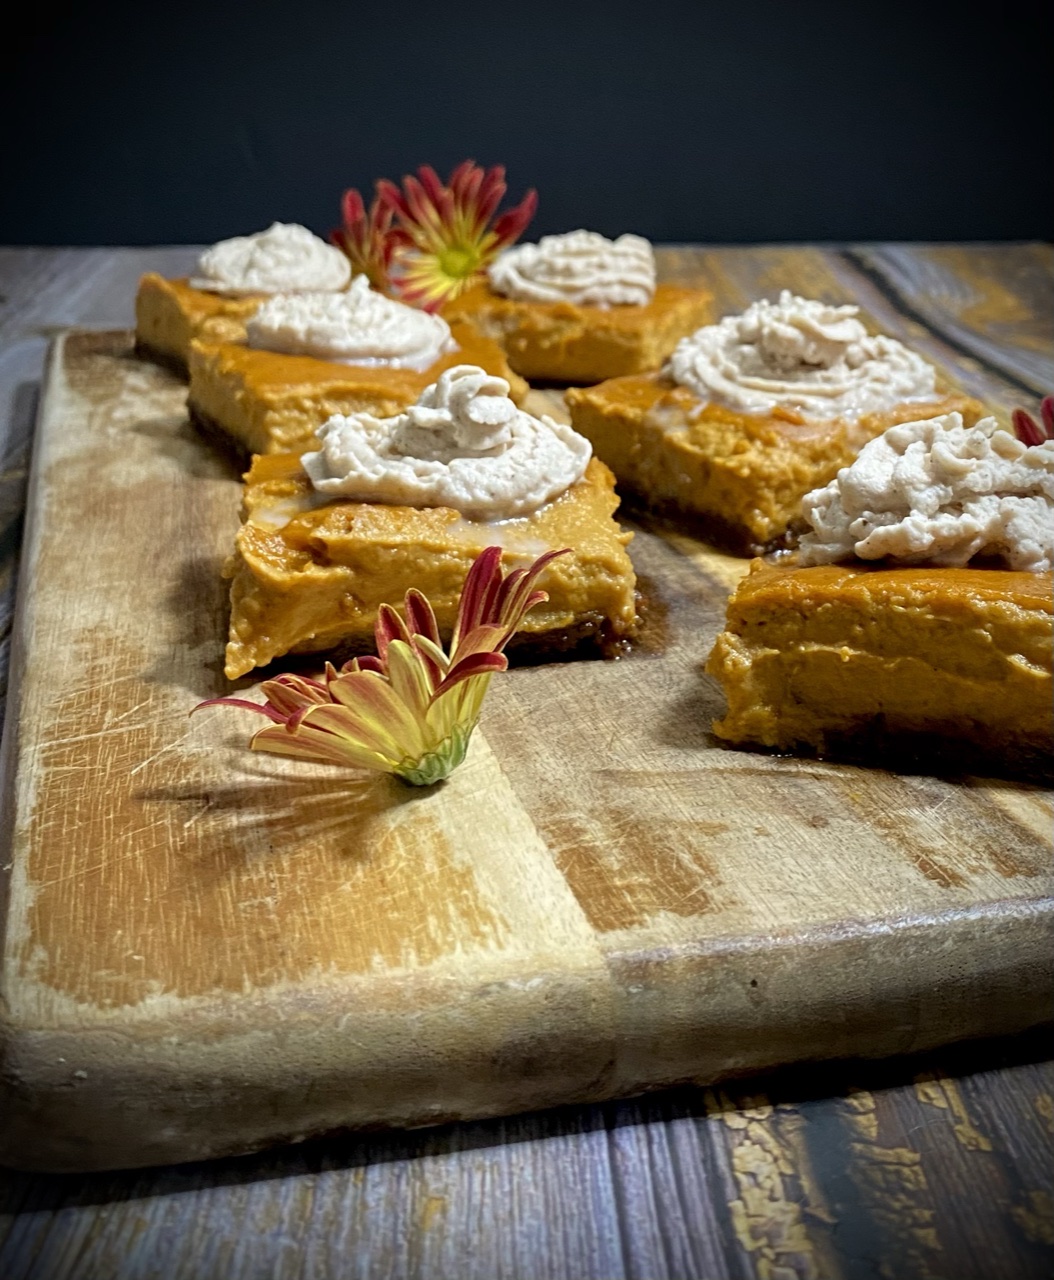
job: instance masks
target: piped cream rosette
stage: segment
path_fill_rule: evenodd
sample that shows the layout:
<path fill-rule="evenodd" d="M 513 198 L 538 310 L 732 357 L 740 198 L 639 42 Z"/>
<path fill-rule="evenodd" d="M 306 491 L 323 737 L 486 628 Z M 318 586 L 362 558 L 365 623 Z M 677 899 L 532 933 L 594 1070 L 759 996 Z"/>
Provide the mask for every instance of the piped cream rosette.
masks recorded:
<path fill-rule="evenodd" d="M 342 251 L 328 244 L 301 225 L 274 222 L 266 231 L 221 241 L 203 253 L 198 264 L 198 274 L 189 281 L 193 288 L 233 295 L 261 293 L 320 292 L 344 290 L 351 278 L 351 264 Z"/>
<path fill-rule="evenodd" d="M 605 308 L 617 305 L 646 305 L 655 296 L 656 270 L 652 246 L 646 239 L 626 233 L 613 241 L 595 232 L 579 230 L 561 235 L 543 236 L 537 244 L 524 244 L 504 251 L 489 268 L 488 276 L 492 290 L 514 300 L 549 303 L 562 301 Z"/>
<path fill-rule="evenodd" d="M 509 397 L 509 383 L 473 365 L 459 365 L 444 372 L 405 413 L 381 420 L 367 413 L 333 416 L 319 428 L 320 450 L 303 455 L 302 464 L 318 493 L 358 501 L 422 507 L 451 507 L 473 520 L 492 521 L 528 515 L 562 494 L 582 477 L 592 452 L 589 442 L 570 428 L 545 416 L 537 418 L 519 409 Z"/>
<path fill-rule="evenodd" d="M 850 466 L 843 468 L 829 485 L 805 495 L 802 510 L 812 529 L 800 542 L 800 562 L 806 566 L 856 558 L 871 560 L 888 558 L 902 563 L 965 566 L 974 556 L 999 557 L 1012 569 L 1049 573 L 1054 567 L 1054 440 L 1028 447 L 988 417 L 968 429 L 955 412 L 935 418 L 897 425 L 867 444 Z"/>
<path fill-rule="evenodd" d="M 856 306 L 837 306 L 799 297 L 785 290 L 776 303 L 760 299 L 740 314 L 726 317 L 716 324 L 705 326 L 680 341 L 667 364 L 668 375 L 705 402 L 714 402 L 745 414 L 760 415 L 782 408 L 816 420 L 854 419 L 911 401 L 935 398 L 936 376 L 933 367 L 894 338 L 869 335 L 858 319 Z"/>
<path fill-rule="evenodd" d="M 355 365 L 426 370 L 443 356 L 459 350 L 446 321 L 441 317 L 393 300 L 371 289 L 365 276 L 357 276 L 345 292 L 280 295 L 265 301 L 246 325 L 249 345 L 266 350 Z"/>

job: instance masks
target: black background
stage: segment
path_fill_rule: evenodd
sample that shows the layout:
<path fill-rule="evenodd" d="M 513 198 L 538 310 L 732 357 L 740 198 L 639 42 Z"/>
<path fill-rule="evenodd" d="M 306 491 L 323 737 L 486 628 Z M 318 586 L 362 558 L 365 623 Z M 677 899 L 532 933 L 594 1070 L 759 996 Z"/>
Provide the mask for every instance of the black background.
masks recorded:
<path fill-rule="evenodd" d="M 140 244 L 206 242 L 259 229 L 276 219 L 302 222 L 323 234 L 336 222 L 341 191 L 430 162 L 444 174 L 462 157 L 506 165 L 512 199 L 535 185 L 540 209 L 526 237 L 583 226 L 612 235 L 631 229 L 658 241 L 730 242 L 868 239 L 1048 239 L 1054 229 L 1054 90 L 1049 3 L 978 6 L 817 0 L 605 3 L 346 3 L 299 1 L 40 5 L 8 27 L 0 97 L 4 198 L 0 205 L 0 241 L 12 244 Z"/>

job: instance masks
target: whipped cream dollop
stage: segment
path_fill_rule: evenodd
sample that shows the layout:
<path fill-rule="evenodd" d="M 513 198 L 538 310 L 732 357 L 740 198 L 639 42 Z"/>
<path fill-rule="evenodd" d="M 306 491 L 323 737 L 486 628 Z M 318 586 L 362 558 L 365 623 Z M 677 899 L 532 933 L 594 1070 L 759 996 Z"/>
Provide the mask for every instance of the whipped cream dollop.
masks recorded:
<path fill-rule="evenodd" d="M 351 277 L 351 264 L 341 250 L 328 244 L 302 225 L 275 222 L 267 230 L 248 236 L 237 237 L 222 241 L 205 251 L 199 259 L 197 276 L 191 278 L 190 285 L 201 290 L 233 294 L 331 291 L 344 289 Z"/>
<path fill-rule="evenodd" d="M 300 354 L 343 363 L 426 370 L 444 354 L 459 350 L 444 319 L 386 297 L 370 288 L 366 276 L 356 276 L 348 290 L 335 293 L 283 294 L 266 300 L 246 325 L 249 346 L 290 354 Z"/>
<path fill-rule="evenodd" d="M 1028 447 L 989 417 L 966 429 L 959 412 L 895 426 L 868 443 L 850 466 L 843 468 L 829 485 L 805 495 L 802 511 L 813 529 L 800 540 L 800 563 L 808 566 L 857 557 L 870 560 L 888 557 L 905 563 L 963 567 L 975 556 L 1000 557 L 1010 568 L 1047 573 L 1054 567 L 1054 440 Z"/>
<path fill-rule="evenodd" d="M 504 251 L 489 268 L 488 277 L 493 290 L 515 300 L 545 302 L 563 301 L 606 308 L 617 305 L 644 305 L 651 301 L 656 288 L 656 270 L 652 246 L 646 239 L 627 233 L 612 241 L 597 233 L 578 229 L 570 233 L 542 237 L 537 244 L 523 244 Z"/>
<path fill-rule="evenodd" d="M 302 456 L 303 465 L 316 490 L 324 494 L 386 504 L 452 507 L 471 519 L 490 521 L 529 514 L 561 494 L 582 477 L 592 452 L 589 442 L 570 428 L 547 417 L 536 418 L 520 410 L 508 396 L 509 383 L 475 366 L 461 365 L 445 371 L 404 414 L 381 420 L 367 413 L 332 416 L 318 431 L 322 448 Z"/>
<path fill-rule="evenodd" d="M 935 369 L 893 337 L 869 335 L 857 317 L 856 306 L 835 306 L 797 296 L 785 290 L 776 303 L 761 299 L 739 315 L 729 316 L 681 340 L 668 362 L 667 373 L 705 402 L 715 402 L 745 414 L 768 414 L 779 408 L 795 411 L 808 418 L 853 420 L 909 401 L 935 398 Z"/>

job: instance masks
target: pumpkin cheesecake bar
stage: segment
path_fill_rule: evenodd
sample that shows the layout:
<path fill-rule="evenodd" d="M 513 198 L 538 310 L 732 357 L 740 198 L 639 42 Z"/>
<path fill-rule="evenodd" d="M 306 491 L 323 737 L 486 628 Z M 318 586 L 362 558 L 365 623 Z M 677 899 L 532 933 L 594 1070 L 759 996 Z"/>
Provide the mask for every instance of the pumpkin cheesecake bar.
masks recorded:
<path fill-rule="evenodd" d="M 300 225 L 275 223 L 264 232 L 220 242 L 204 252 L 198 264 L 198 274 L 192 278 L 167 279 L 155 273 L 146 273 L 140 280 L 135 303 L 137 352 L 186 377 L 191 343 L 197 338 L 218 342 L 244 342 L 247 321 L 270 295 L 282 292 L 340 291 L 348 286 L 352 268 L 343 254 Z"/>
<path fill-rule="evenodd" d="M 706 665 L 727 696 L 727 713 L 713 725 L 716 735 L 730 742 L 785 751 L 866 757 L 894 766 L 907 753 L 939 751 L 942 765 L 993 766 L 1001 771 L 1049 774 L 1054 766 L 1054 587 L 1054 442 L 1028 448 L 987 419 L 970 430 L 955 416 L 895 427 L 867 446 L 853 466 L 805 501 L 812 532 L 802 539 L 799 563 L 769 565 L 757 559 L 729 603 L 726 625 Z"/>
<path fill-rule="evenodd" d="M 918 418 L 921 405 L 907 402 L 857 420 L 810 420 L 785 409 L 762 415 L 743 414 L 716 403 L 701 404 L 693 394 L 660 374 L 610 380 L 592 388 L 570 388 L 565 397 L 575 429 L 591 441 L 597 455 L 613 469 L 621 492 L 655 512 L 696 529 L 710 541 L 747 556 L 780 546 L 798 524 L 803 494 L 828 481 L 857 454 L 860 446 L 893 424 Z M 984 406 L 966 396 L 952 392 L 925 405 L 926 413 L 960 412 L 971 423 L 984 415 Z"/>
<path fill-rule="evenodd" d="M 503 297 L 484 283 L 469 288 L 442 312 L 451 322 L 466 318 L 501 345 L 513 370 L 530 380 L 590 384 L 621 375 L 657 369 L 683 335 L 709 320 L 713 311 L 712 295 L 703 290 L 659 284 L 651 301 L 640 306 L 605 309 L 566 302 L 526 303 Z"/>
<path fill-rule="evenodd" d="M 573 424 L 615 472 L 621 491 L 655 511 L 696 527 L 704 536 L 744 555 L 781 545 L 795 530 L 804 494 L 831 479 L 867 441 L 897 423 L 958 410 L 971 423 L 985 413 L 979 401 L 938 387 L 935 369 L 891 338 L 870 336 L 855 318 L 856 307 L 833 307 L 784 293 L 778 303 L 757 302 L 745 313 L 705 327 L 681 342 L 663 371 L 610 380 L 591 388 L 572 388 L 565 394 Z"/>
<path fill-rule="evenodd" d="M 530 388 L 511 371 L 499 346 L 464 322 L 449 326 L 453 347 L 422 371 L 379 365 L 355 365 L 303 355 L 291 355 L 234 343 L 194 342 L 190 350 L 188 412 L 202 433 L 243 455 L 306 451 L 314 446 L 316 428 L 333 415 L 367 411 L 380 418 L 393 416 L 412 404 L 426 387 L 448 369 L 467 362 L 479 366 L 509 382 L 511 398 L 520 403 Z"/>
<path fill-rule="evenodd" d="M 727 621 L 706 666 L 727 697 L 727 713 L 714 724 L 714 732 L 725 741 L 789 752 L 883 759 L 892 767 L 905 745 L 941 747 L 941 751 L 998 760 L 1025 772 L 1054 759 L 1054 691 L 1051 672 L 1053 594 L 1049 575 L 993 568 L 887 567 L 853 564 L 807 567 L 775 566 L 756 561 L 729 604 Z"/>
<path fill-rule="evenodd" d="M 521 412 L 507 396 L 507 384 L 477 368 L 464 366 L 447 371 L 407 412 L 389 420 L 363 414 L 332 418 L 320 431 L 321 449 L 300 459 L 287 453 L 256 457 L 246 479 L 242 525 L 224 574 L 231 580 L 231 619 L 225 671 L 232 680 L 285 654 L 369 649 L 379 606 L 417 587 L 431 601 L 441 630 L 449 635 L 467 570 L 483 548 L 500 544 L 507 566 L 527 565 L 547 550 L 572 549 L 549 565 L 539 585 L 550 597 L 527 616 L 519 644 L 538 653 L 610 645 L 632 635 L 636 622 L 635 576 L 625 548 L 631 538 L 613 519 L 618 503 L 611 473 L 569 428 Z"/>
<path fill-rule="evenodd" d="M 488 280 L 469 288 L 443 309 L 448 320 L 468 319 L 502 346 L 514 371 L 529 379 L 586 384 L 658 368 L 680 339 L 712 319 L 714 301 L 709 291 L 656 283 L 652 246 L 641 237 L 625 235 L 612 242 L 593 232 L 579 231 L 508 249 L 489 269 Z"/>

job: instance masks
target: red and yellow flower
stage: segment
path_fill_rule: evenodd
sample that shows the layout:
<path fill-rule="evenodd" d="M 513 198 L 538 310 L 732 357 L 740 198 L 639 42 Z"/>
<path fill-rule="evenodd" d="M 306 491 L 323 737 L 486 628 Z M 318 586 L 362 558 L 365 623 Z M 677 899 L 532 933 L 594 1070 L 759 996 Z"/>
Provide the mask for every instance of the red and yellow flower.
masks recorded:
<path fill-rule="evenodd" d="M 377 655 L 350 660 L 339 671 L 328 662 L 322 680 L 286 673 L 262 683 L 266 703 L 227 697 L 211 699 L 196 706 L 234 706 L 262 714 L 272 722 L 252 737 L 251 748 L 305 759 L 389 772 L 413 784 L 428 785 L 444 778 L 463 761 L 492 675 L 508 668 L 504 649 L 529 609 L 549 597 L 533 585 L 551 560 L 565 551 L 548 552 L 528 567 L 502 573 L 500 547 L 489 547 L 472 564 L 461 595 L 449 653 L 442 648 L 433 608 L 421 593 L 412 589 L 405 596 L 405 620 L 389 604 L 381 605 L 375 630 Z"/>
<path fill-rule="evenodd" d="M 499 206 L 507 190 L 504 167 L 498 165 L 486 170 L 467 159 L 454 169 L 445 186 L 431 166 L 421 166 L 415 175 L 404 176 L 401 188 L 385 178 L 376 182 L 376 196 L 368 216 L 361 195 L 353 189 L 346 191 L 342 202 L 344 226 L 330 236 L 348 255 L 355 270 L 367 274 L 374 286 L 422 309 L 435 310 L 483 277 L 486 266 L 504 249 L 516 241 L 532 219 L 537 205 L 537 193 L 531 188 L 520 203 L 498 215 Z"/>

